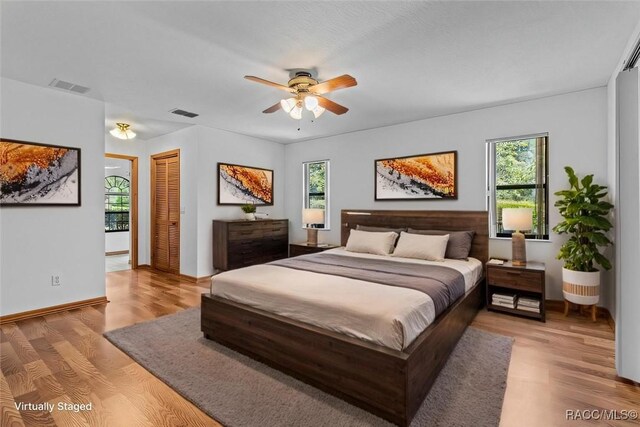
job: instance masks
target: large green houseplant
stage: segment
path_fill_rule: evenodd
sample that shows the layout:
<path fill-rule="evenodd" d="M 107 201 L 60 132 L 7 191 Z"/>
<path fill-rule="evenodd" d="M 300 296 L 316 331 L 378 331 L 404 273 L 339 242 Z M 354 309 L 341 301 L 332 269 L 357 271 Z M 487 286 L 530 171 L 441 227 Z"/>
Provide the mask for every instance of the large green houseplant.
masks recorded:
<path fill-rule="evenodd" d="M 566 300 L 574 303 L 594 306 L 599 301 L 600 271 L 595 267 L 596 263 L 608 271 L 611 267 L 610 261 L 599 251 L 599 247 L 606 247 L 612 243 L 605 233 L 612 229 L 612 224 L 607 218 L 613 205 L 605 200 L 608 193 L 606 186 L 597 185 L 593 183 L 593 175 L 588 175 L 580 180 L 572 168 L 567 166 L 565 170 L 569 178 L 570 189 L 556 192 L 555 195 L 560 197 L 555 204 L 563 218 L 552 230 L 559 234 L 568 234 L 569 238 L 561 247 L 556 258 L 564 260 L 563 277 L 563 293 Z"/>

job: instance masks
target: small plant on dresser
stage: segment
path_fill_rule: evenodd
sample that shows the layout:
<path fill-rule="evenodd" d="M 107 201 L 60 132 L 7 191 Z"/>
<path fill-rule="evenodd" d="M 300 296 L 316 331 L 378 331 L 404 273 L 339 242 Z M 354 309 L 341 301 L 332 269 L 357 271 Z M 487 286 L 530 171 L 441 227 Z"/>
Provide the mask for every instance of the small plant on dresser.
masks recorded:
<path fill-rule="evenodd" d="M 250 220 L 255 220 L 256 205 L 252 204 L 245 204 L 241 206 L 241 210 L 243 211 L 245 215 L 245 219 Z"/>

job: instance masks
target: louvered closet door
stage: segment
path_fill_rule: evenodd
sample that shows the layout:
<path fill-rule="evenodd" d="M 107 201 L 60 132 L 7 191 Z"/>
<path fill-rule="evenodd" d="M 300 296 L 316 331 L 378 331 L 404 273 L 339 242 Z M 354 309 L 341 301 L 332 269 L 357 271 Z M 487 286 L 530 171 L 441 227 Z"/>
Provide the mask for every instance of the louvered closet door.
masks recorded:
<path fill-rule="evenodd" d="M 179 273 L 180 255 L 180 164 L 179 153 L 171 151 L 171 154 L 160 154 L 152 157 L 152 229 L 153 233 L 152 246 L 152 266 L 157 269 L 174 273 Z"/>

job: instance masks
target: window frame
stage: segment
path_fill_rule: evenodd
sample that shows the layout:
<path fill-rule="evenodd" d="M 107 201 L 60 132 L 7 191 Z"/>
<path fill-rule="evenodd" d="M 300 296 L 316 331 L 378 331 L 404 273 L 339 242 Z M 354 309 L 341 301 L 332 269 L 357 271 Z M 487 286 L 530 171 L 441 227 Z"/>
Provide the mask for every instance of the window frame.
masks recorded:
<path fill-rule="evenodd" d="M 487 160 L 487 203 L 489 214 L 489 225 L 490 229 L 489 238 L 510 239 L 513 232 L 498 232 L 497 203 L 497 190 L 528 189 L 540 189 L 544 190 L 544 207 L 542 211 L 545 221 L 542 231 L 539 227 L 536 233 L 529 233 L 525 234 L 525 239 L 536 241 L 550 241 L 549 208 L 549 136 L 548 132 L 492 139 L 486 140 Z M 544 154 L 544 169 L 542 183 L 526 184 L 518 184 L 496 185 L 496 144 L 503 142 L 509 142 L 533 139 L 544 138 L 545 153 Z M 539 169 L 537 163 L 535 169 Z"/>
<path fill-rule="evenodd" d="M 131 227 L 131 219 L 130 215 L 131 203 L 131 180 L 121 175 L 110 175 L 105 177 L 104 181 L 105 183 L 105 189 L 104 194 L 106 199 L 111 196 L 126 196 L 128 199 L 128 210 L 107 210 L 107 207 L 112 205 L 105 199 L 105 233 L 122 232 L 129 232 Z M 110 222 L 106 219 L 111 215 L 126 215 L 127 220 L 126 222 L 127 226 L 126 229 L 107 229 L 107 224 Z M 109 178 L 119 178 L 127 183 L 128 192 L 109 192 L 107 188 Z M 116 221 L 116 223 L 124 223 L 124 221 Z M 109 188 L 114 188 L 113 186 Z"/>
<path fill-rule="evenodd" d="M 325 206 L 325 218 L 324 227 L 318 227 L 317 230 L 330 230 L 330 160 L 326 159 L 321 160 L 307 161 L 302 163 L 302 209 L 306 209 L 308 206 L 309 196 L 312 194 L 308 192 L 309 186 L 309 179 L 308 168 L 310 164 L 325 163 L 325 189 L 324 193 L 313 193 L 313 195 L 317 195 L 324 194 Z M 308 228 L 306 223 L 302 223 L 302 229 Z"/>

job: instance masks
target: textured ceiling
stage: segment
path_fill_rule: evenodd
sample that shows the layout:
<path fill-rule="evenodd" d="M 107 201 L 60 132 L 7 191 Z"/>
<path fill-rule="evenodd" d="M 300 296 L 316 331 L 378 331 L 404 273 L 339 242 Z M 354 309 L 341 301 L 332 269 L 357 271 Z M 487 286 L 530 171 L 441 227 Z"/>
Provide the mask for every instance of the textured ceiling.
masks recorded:
<path fill-rule="evenodd" d="M 1 1 L 1 76 L 45 86 L 55 77 L 92 88 L 88 95 L 154 120 L 200 124 L 285 143 L 376 127 L 605 85 L 640 16 L 640 2 L 270 2 L 33 2 Z M 326 113 L 313 123 L 304 119 L 300 126 L 281 111 L 267 116 L 260 111 L 281 99 L 284 92 L 244 80 L 245 73 L 285 83 L 292 68 L 316 69 L 321 80 L 347 73 L 357 78 L 359 86 L 335 92 L 329 97 L 351 109 L 343 117 Z M 196 119 L 186 119 L 167 113 L 177 107 L 201 114 Z"/>

